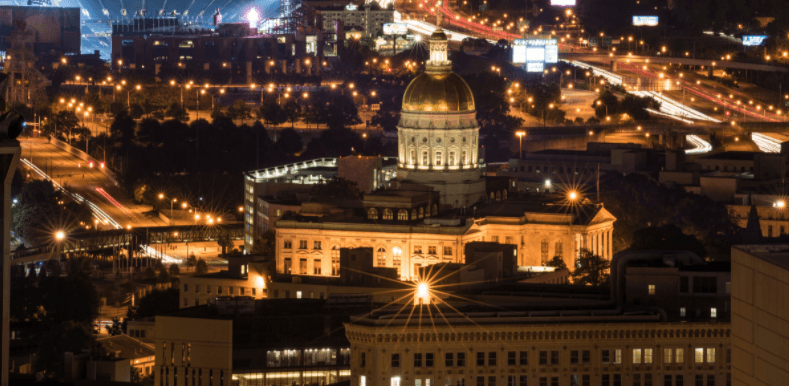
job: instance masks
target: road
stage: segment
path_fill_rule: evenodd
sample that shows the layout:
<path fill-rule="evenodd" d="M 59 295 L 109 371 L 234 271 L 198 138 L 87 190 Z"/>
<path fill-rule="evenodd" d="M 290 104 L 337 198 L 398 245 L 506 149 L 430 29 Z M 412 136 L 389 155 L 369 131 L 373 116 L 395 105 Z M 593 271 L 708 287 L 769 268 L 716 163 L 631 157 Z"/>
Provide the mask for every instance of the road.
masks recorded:
<path fill-rule="evenodd" d="M 21 138 L 22 159 L 30 161 L 41 171 L 52 178 L 56 183 L 62 185 L 70 192 L 78 194 L 95 205 L 122 226 L 142 227 L 147 226 L 162 226 L 166 225 L 159 217 L 148 213 L 152 208 L 144 205 L 137 205 L 103 173 L 96 169 L 89 168 L 86 162 L 69 153 L 50 144 L 44 138 Z M 23 162 L 20 168 L 35 178 L 43 178 L 40 174 L 30 168 Z M 99 224 L 100 229 L 113 229 L 112 223 L 108 221 Z"/>

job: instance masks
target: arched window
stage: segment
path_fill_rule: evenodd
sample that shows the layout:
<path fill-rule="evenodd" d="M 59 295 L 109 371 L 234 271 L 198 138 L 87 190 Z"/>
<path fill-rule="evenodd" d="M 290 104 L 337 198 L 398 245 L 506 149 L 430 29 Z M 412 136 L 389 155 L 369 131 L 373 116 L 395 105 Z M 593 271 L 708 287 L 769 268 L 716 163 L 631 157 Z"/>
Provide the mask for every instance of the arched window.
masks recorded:
<path fill-rule="evenodd" d="M 410 149 L 409 164 L 415 164 L 416 160 L 416 154 L 414 149 L 412 149 L 411 151 Z"/>
<path fill-rule="evenodd" d="M 450 152 L 449 153 L 448 162 L 449 166 L 455 166 L 455 153 L 456 152 L 452 151 Z"/>
<path fill-rule="evenodd" d="M 548 258 L 549 252 L 549 244 L 548 240 L 544 239 L 541 242 L 541 261 L 543 265 L 549 261 L 549 256 Z"/>
<path fill-rule="evenodd" d="M 417 209 L 413 209 L 412 212 L 411 219 L 414 220 L 418 218 L 417 213 Z"/>
<path fill-rule="evenodd" d="M 386 220 L 393 220 L 393 214 L 392 210 L 387 208 L 388 209 L 384 209 L 383 215 L 383 219 Z"/>
<path fill-rule="evenodd" d="M 499 201 L 501 200 L 501 194 L 500 192 L 496 192 L 496 200 Z"/>
<path fill-rule="evenodd" d="M 378 211 L 374 208 L 369 208 L 367 213 L 368 215 L 368 219 L 373 220 L 377 220 L 378 218 Z"/>
<path fill-rule="evenodd" d="M 555 249 L 554 256 L 563 257 L 563 244 L 561 240 L 559 240 L 555 242 Z"/>
<path fill-rule="evenodd" d="M 467 155 L 467 151 L 463 150 L 465 151 L 462 151 L 461 161 L 462 165 L 464 165 L 468 164 Z"/>
<path fill-rule="evenodd" d="M 380 267 L 386 267 L 386 252 L 385 248 L 381 247 L 379 247 L 376 254 L 376 258 L 377 266 Z"/>
<path fill-rule="evenodd" d="M 418 218 L 420 219 L 424 218 L 424 208 L 422 207 L 421 206 L 418 210 Z"/>
<path fill-rule="evenodd" d="M 422 161 L 421 165 L 424 166 L 429 166 L 429 156 L 427 151 L 423 151 L 422 156 Z"/>
<path fill-rule="evenodd" d="M 495 200 L 495 194 L 496 193 L 492 192 L 490 194 L 490 198 L 491 202 L 493 200 Z"/>
<path fill-rule="evenodd" d="M 503 200 L 507 200 L 507 194 L 508 196 L 507 190 L 503 190 L 505 191 L 502 191 L 502 198 Z"/>
<path fill-rule="evenodd" d="M 431 213 L 432 213 L 433 217 L 434 216 L 438 215 L 438 209 L 436 204 L 433 204 Z"/>
<path fill-rule="evenodd" d="M 402 209 L 398 211 L 398 220 L 400 220 L 404 221 L 408 220 L 408 211 L 403 209 Z"/>
<path fill-rule="evenodd" d="M 442 152 L 439 151 L 435 153 L 435 166 L 439 166 L 437 167 L 443 166 L 442 159 Z"/>
<path fill-rule="evenodd" d="M 335 245 L 331 250 L 331 254 L 332 274 L 334 276 L 339 276 L 340 268 L 340 247 Z"/>

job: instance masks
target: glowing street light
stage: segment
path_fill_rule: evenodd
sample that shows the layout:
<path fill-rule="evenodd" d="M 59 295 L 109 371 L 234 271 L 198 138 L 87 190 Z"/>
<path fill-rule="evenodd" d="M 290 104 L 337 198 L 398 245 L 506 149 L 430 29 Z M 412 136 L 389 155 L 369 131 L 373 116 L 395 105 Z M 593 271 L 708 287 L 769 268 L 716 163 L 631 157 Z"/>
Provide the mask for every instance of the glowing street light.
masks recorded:
<path fill-rule="evenodd" d="M 578 197 L 578 193 L 574 191 L 570 191 L 572 192 L 569 192 L 568 197 L 570 201 L 575 201 Z"/>
<path fill-rule="evenodd" d="M 55 238 L 57 241 L 61 241 L 65 238 L 65 234 L 64 231 L 57 231 L 55 234 Z"/>
<path fill-rule="evenodd" d="M 786 207 L 786 202 L 782 200 L 775 202 L 775 207 L 779 208 L 781 209 Z"/>

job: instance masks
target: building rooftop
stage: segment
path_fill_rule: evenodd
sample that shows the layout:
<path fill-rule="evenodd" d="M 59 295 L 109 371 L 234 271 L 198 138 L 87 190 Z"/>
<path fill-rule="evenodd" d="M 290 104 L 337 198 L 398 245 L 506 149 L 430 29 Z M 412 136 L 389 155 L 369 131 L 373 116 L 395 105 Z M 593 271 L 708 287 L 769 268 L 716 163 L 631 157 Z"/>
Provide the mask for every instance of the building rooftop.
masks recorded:
<path fill-rule="evenodd" d="M 742 245 L 734 247 L 751 255 L 785 269 L 789 270 L 789 244 L 775 244 L 773 245 Z"/>
<path fill-rule="evenodd" d="M 98 338 L 97 341 L 108 353 L 119 352 L 118 358 L 123 359 L 134 359 L 155 356 L 155 351 L 153 345 L 145 343 L 124 334 L 102 338 Z"/>

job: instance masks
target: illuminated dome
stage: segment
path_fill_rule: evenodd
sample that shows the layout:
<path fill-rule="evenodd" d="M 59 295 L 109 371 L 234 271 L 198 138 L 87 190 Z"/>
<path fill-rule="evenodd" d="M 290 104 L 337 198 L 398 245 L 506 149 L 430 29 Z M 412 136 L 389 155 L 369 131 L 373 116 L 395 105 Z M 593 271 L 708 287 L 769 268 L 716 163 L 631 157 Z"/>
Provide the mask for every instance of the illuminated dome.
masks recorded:
<path fill-rule="evenodd" d="M 449 73 L 423 73 L 411 81 L 404 94 L 403 111 L 426 112 L 466 112 L 475 110 L 473 95 L 469 87 L 461 77 L 451 72 Z"/>

